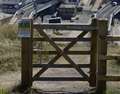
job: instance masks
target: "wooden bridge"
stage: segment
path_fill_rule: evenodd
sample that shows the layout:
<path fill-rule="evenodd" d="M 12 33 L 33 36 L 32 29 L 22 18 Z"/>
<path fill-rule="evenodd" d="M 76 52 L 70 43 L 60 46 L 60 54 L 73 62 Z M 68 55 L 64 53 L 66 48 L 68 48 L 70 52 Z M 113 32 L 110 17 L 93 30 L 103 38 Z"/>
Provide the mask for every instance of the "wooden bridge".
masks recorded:
<path fill-rule="evenodd" d="M 57 24 L 53 24 L 55 23 L 49 24 L 43 24 L 45 23 L 38 24 L 34 24 L 32 20 L 30 19 L 22 19 L 19 23 L 19 28 L 18 26 L 19 31 L 18 34 L 21 38 L 22 48 L 21 55 L 22 53 L 22 70 L 21 72 L 22 76 L 21 81 L 22 89 L 25 90 L 28 88 L 30 88 L 32 85 L 33 81 L 87 81 L 91 87 L 96 87 L 96 93 L 99 94 L 104 94 L 104 93 L 106 90 L 106 81 L 120 81 L 120 76 L 111 76 L 106 75 L 107 73 L 107 68 L 106 70 L 107 64 L 107 60 L 119 58 L 119 56 L 108 56 L 107 54 L 107 50 L 108 46 L 107 45 L 107 41 L 119 41 L 120 39 L 119 37 L 116 37 L 108 36 L 108 31 L 107 33 L 108 28 L 107 25 L 108 21 L 104 20 L 93 19 L 91 24 L 89 25 L 85 25 L 69 23 L 63 24 L 65 23 Z M 48 64 L 33 64 L 33 55 L 35 52 L 39 50 L 34 50 L 33 45 L 34 47 L 34 43 L 32 42 L 40 42 L 40 41 L 44 42 L 46 41 L 50 43 L 56 50 L 57 51 L 38 51 L 40 52 L 43 54 L 47 53 L 49 55 L 53 55 L 54 53 L 55 57 L 54 58 L 50 60 Z M 74 68 L 80 75 L 80 77 L 41 77 L 41 75 L 49 68 Z M 43 31 L 47 29 L 67 30 L 75 30 L 81 33 L 78 36 L 69 38 L 61 37 L 52 38 L 47 35 L 47 32 Z M 91 43 L 90 50 L 91 51 L 70 51 L 69 49 L 74 46 L 77 42 L 81 42 L 79 41 L 88 41 Z M 77 64 L 68 56 L 71 55 L 90 55 L 90 64 Z M 62 55 L 69 63 L 70 64 L 55 64 L 55 63 Z M 56 41 L 71 42 L 63 49 L 61 49 L 56 42 Z M 39 72 L 34 75 L 33 74 L 33 69 L 34 67 L 41 68 Z M 86 74 L 82 68 L 89 68 L 90 71 L 89 74 Z M 91 37 L 90 38 L 86 38 L 84 37 L 87 33 L 91 33 Z M 35 38 L 34 33 L 38 32 L 39 33 L 41 37 L 36 37 Z"/>

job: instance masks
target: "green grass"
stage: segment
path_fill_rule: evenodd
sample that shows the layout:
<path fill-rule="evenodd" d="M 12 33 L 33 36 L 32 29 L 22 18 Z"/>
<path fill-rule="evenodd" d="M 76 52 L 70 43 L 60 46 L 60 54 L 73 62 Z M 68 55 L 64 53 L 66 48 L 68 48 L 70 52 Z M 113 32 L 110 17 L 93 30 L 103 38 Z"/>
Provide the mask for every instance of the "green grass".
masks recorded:
<path fill-rule="evenodd" d="M 8 94 L 8 91 L 2 88 L 0 88 L 0 94 Z"/>

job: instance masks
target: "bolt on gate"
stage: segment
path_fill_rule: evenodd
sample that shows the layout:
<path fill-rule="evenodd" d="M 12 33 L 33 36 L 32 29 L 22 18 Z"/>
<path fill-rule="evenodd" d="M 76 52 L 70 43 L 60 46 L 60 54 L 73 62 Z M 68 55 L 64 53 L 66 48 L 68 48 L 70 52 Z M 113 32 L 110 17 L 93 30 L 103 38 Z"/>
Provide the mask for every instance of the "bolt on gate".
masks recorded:
<path fill-rule="evenodd" d="M 107 28 L 108 21 L 104 20 L 101 20 L 93 19 L 91 24 L 89 25 L 84 25 L 72 23 L 56 23 L 58 24 L 50 23 L 51 24 L 44 23 L 38 24 L 34 24 L 32 19 L 22 19 L 19 23 L 19 30 L 18 34 L 21 38 L 22 42 L 22 52 L 21 50 L 22 56 L 22 66 L 21 75 L 22 73 L 21 80 L 22 80 L 21 85 L 24 90 L 31 87 L 34 80 L 35 81 L 88 81 L 90 86 L 92 87 L 96 87 L 96 90 L 97 94 L 102 94 L 105 92 L 106 88 L 106 81 L 120 81 L 120 77 L 118 76 L 106 76 L 107 71 L 106 70 L 106 63 L 107 59 L 112 58 L 111 56 L 107 56 L 107 40 L 110 40 L 114 38 L 110 37 L 107 37 L 108 32 L 107 31 L 108 26 Z M 56 50 L 57 51 L 39 51 L 43 54 L 47 52 L 49 55 L 53 54 L 57 55 L 55 57 L 50 60 L 48 64 L 33 64 L 33 53 L 36 52 L 33 47 L 33 42 L 35 42 L 36 41 L 42 41 L 42 42 L 46 41 L 50 43 Z M 49 68 L 73 68 L 82 76 L 78 77 L 41 77 L 41 75 Z M 78 36 L 69 38 L 64 37 L 60 37 L 52 38 L 46 34 L 48 33 L 43 31 L 46 29 L 50 29 L 65 30 L 76 30 L 81 33 Z M 70 51 L 69 49 L 75 45 L 78 41 L 89 41 L 91 44 L 91 50 L 89 51 Z M 67 55 L 90 55 L 90 64 L 77 64 Z M 56 41 L 61 41 L 66 42 L 64 41 L 71 42 L 63 49 L 61 49 L 56 43 Z M 55 62 L 62 56 L 67 60 L 69 64 L 55 64 Z M 33 75 L 33 69 L 34 67 L 41 68 L 40 71 Z M 90 72 L 89 71 L 89 75 L 85 73 L 82 69 L 83 68 L 89 68 Z M 42 37 L 34 37 L 34 32 L 38 32 Z M 90 38 L 86 38 L 84 37 L 88 32 L 91 33 L 91 37 Z M 36 29 L 35 31 L 33 30 Z"/>

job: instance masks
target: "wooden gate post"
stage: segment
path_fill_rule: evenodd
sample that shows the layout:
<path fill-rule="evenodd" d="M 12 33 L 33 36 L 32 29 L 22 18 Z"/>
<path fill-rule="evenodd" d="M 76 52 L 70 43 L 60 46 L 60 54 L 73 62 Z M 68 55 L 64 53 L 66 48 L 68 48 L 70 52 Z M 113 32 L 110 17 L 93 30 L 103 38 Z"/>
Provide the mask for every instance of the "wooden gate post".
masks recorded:
<path fill-rule="evenodd" d="M 22 58 L 21 64 L 22 62 L 21 67 L 21 87 L 22 91 L 26 90 L 32 86 L 32 20 L 28 19 L 22 19 L 19 24 L 19 29 L 18 36 L 21 37 L 22 40 L 21 45 L 22 45 L 21 50 L 21 60 Z"/>
<path fill-rule="evenodd" d="M 22 66 L 21 64 L 22 68 L 22 72 L 21 77 L 22 82 L 21 85 L 23 90 L 25 90 L 31 87 L 32 85 L 32 50 L 31 39 L 29 38 L 22 38 Z"/>
<path fill-rule="evenodd" d="M 91 34 L 91 49 L 90 62 L 90 79 L 89 80 L 90 86 L 95 87 L 96 85 L 96 64 L 98 60 L 97 58 L 98 56 L 98 44 L 97 46 L 98 40 L 98 32 L 96 31 L 92 31 Z M 92 26 L 96 27 L 97 25 L 97 19 L 93 19 L 92 22 Z"/>
<path fill-rule="evenodd" d="M 106 62 L 108 61 L 100 59 L 101 56 L 106 56 L 107 54 L 107 43 L 106 39 L 108 32 L 107 33 L 108 29 L 108 21 L 106 20 L 99 20 L 97 24 L 98 31 L 99 35 L 98 46 L 99 47 L 98 50 L 98 55 L 99 53 L 98 57 L 97 72 L 97 80 L 96 78 L 97 82 L 96 94 L 105 94 L 106 90 L 106 81 L 105 80 L 101 80 L 100 76 L 106 76 L 106 74 L 107 69 Z"/>

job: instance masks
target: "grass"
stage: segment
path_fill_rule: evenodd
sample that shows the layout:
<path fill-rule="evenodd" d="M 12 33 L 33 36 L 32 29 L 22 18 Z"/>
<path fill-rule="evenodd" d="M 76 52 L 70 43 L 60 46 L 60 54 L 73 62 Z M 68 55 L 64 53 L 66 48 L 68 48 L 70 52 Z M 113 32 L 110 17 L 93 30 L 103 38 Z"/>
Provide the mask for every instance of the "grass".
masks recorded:
<path fill-rule="evenodd" d="M 111 86 L 107 88 L 107 92 L 105 93 L 110 94 L 120 94 L 120 88 L 115 88 L 114 86 L 114 88 Z"/>
<path fill-rule="evenodd" d="M 8 91 L 2 88 L 0 88 L 0 94 L 9 94 Z"/>
<path fill-rule="evenodd" d="M 18 26 L 14 26 L 14 27 L 10 25 L 4 25 L 0 27 L 0 73 L 7 71 L 14 71 L 18 69 L 20 65 L 20 41 L 17 36 L 17 29 L 16 27 Z"/>

